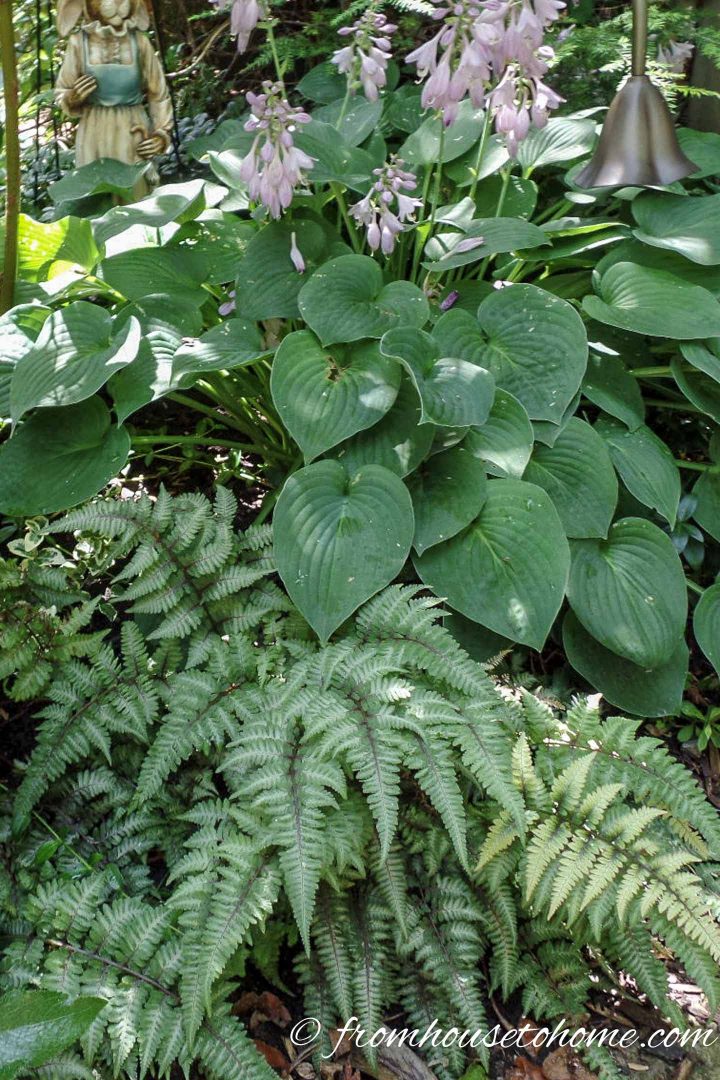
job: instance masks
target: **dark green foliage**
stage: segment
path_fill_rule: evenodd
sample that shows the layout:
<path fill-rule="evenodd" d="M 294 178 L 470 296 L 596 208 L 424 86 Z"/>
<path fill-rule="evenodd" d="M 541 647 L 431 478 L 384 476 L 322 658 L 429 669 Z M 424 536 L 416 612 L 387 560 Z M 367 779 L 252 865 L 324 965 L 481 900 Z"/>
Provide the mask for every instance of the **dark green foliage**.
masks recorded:
<path fill-rule="evenodd" d="M 411 1028 L 430 1022 L 487 1030 L 486 995 L 520 993 L 524 1013 L 549 1019 L 579 1017 L 607 972 L 626 971 L 657 1006 L 677 1019 L 655 944 L 669 948 L 716 1005 L 720 996 L 715 860 L 720 852 L 720 828 L 691 778 L 662 748 L 621 717 L 605 720 L 580 700 L 561 718 L 530 696 L 503 695 L 442 627 L 442 609 L 416 587 L 390 587 L 364 606 L 333 644 L 321 648 L 273 581 L 267 529 L 236 533 L 233 498 L 222 490 L 212 505 L 202 496 L 95 502 L 55 526 L 108 540 L 116 562 L 107 608 L 119 612 L 112 634 L 90 655 L 58 663 L 40 719 L 37 745 L 14 797 L 6 799 L 4 844 L 15 878 L 0 889 L 9 941 L 2 962 L 2 983 L 100 997 L 108 1002 L 81 1040 L 88 1062 L 132 1075 L 164 1075 L 174 1062 L 220 1080 L 271 1076 L 231 1011 L 235 978 L 271 929 L 295 920 L 305 953 L 297 962 L 307 1013 L 336 1024 L 356 1015 L 369 1033 L 380 1027 L 391 1007 L 401 1007 Z M 444 1075 L 459 1075 L 467 1064 L 457 1048 L 433 1064 Z M 607 1062 L 596 1067 L 605 1080 L 614 1075 Z"/>

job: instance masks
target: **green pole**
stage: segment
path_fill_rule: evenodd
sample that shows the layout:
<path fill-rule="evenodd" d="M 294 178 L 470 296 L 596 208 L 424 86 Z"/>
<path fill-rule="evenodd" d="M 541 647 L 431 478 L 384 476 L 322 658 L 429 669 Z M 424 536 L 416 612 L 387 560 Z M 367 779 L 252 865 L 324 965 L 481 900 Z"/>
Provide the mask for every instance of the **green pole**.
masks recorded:
<path fill-rule="evenodd" d="M 6 177 L 5 229 L 3 273 L 0 282 L 0 314 L 3 314 L 13 306 L 17 268 L 18 224 L 20 204 L 20 166 L 18 85 L 12 0 L 0 0 L 0 57 L 2 72 L 5 113 L 4 142 Z"/>
<path fill-rule="evenodd" d="M 648 38 L 648 0 L 633 0 L 632 51 L 632 76 L 639 76 L 645 75 L 646 69 L 647 44 Z"/>

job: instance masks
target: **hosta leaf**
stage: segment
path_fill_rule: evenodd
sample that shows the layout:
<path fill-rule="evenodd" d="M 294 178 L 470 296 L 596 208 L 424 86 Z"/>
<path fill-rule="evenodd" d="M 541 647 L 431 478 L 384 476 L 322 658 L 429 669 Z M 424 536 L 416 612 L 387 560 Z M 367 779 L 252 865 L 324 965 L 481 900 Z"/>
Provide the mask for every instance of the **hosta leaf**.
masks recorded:
<path fill-rule="evenodd" d="M 632 263 L 654 270 L 664 271 L 689 283 L 700 286 L 718 297 L 720 293 L 720 266 L 708 267 L 692 262 L 683 256 L 667 249 L 648 246 L 633 238 L 614 245 L 595 267 L 601 276 L 614 265 L 620 262 Z"/>
<path fill-rule="evenodd" d="M 487 338 L 487 345 L 475 361 L 488 368 L 495 376 L 498 386 L 514 395 L 525 408 L 530 418 L 558 422 L 580 386 L 587 365 L 587 339 L 582 319 L 569 303 L 532 285 L 515 285 L 490 294 L 481 304 L 478 313 L 478 320 Z"/>
<path fill-rule="evenodd" d="M 679 347 L 684 359 L 699 371 L 707 375 L 716 382 L 720 384 L 720 339 L 716 338 L 705 341 L 698 341 L 682 342 Z"/>
<path fill-rule="evenodd" d="M 645 669 L 658 667 L 669 659 L 683 634 L 687 612 L 687 590 L 680 559 L 669 537 L 650 521 L 638 518 L 624 518 L 611 527 L 607 540 L 582 540 L 572 544 L 572 562 L 567 597 L 574 612 L 587 631 L 605 647 Z"/>
<path fill-rule="evenodd" d="M 546 493 L 534 485 L 514 480 L 493 480 L 488 483 L 486 501 L 478 518 L 456 537 L 427 551 L 416 560 L 416 568 L 422 580 L 439 596 L 446 598 L 452 607 L 499 634 L 534 648 L 542 648 L 564 596 L 570 561 L 569 546 L 556 511 Z"/>
<path fill-rule="evenodd" d="M 531 423 L 525 410 L 518 400 L 504 390 L 497 390 L 491 411 L 487 421 L 482 427 L 471 430 L 466 436 L 463 445 L 484 462 L 489 472 L 501 477 L 513 477 L 518 479 L 522 477 L 532 452 L 534 435 Z"/>
<path fill-rule="evenodd" d="M 589 316 L 597 321 L 648 336 L 692 339 L 701 336 L 720 336 L 720 306 L 711 293 L 701 287 L 690 284 L 669 273 L 621 261 L 613 266 L 602 276 L 600 283 L 600 296 L 585 296 L 583 306 Z"/>
<path fill-rule="evenodd" d="M 550 242 L 541 229 L 523 220 L 509 217 L 477 219 L 463 232 L 453 232 L 441 233 L 431 240 L 425 249 L 426 260 L 423 265 L 431 272 L 438 273 L 479 261 L 490 255 L 546 245 Z M 457 251 L 458 245 L 465 247 L 467 242 L 474 239 L 484 241 L 468 250 Z"/>
<path fill-rule="evenodd" d="M 696 606 L 693 618 L 693 626 L 695 637 L 700 647 L 712 664 L 718 674 L 720 674 L 720 581 L 705 589 Z"/>
<path fill-rule="evenodd" d="M 536 445 L 524 475 L 525 479 L 543 488 L 551 497 L 559 515 L 567 536 L 574 538 L 606 536 L 617 504 L 618 490 L 617 480 L 609 453 L 601 437 L 586 423 L 573 417 L 551 447 L 540 444 Z"/>
<path fill-rule="evenodd" d="M 563 624 L 563 644 L 570 664 L 614 706 L 638 716 L 655 717 L 677 714 L 681 706 L 688 666 L 689 653 L 684 641 L 680 639 L 669 661 L 654 669 L 646 669 L 620 657 L 603 646 L 586 631 L 573 613 L 569 610 Z"/>
<path fill-rule="evenodd" d="M 436 429 L 432 424 L 420 425 L 420 400 L 409 376 L 403 374 L 395 403 L 386 415 L 371 428 L 361 432 L 334 449 L 331 454 L 343 463 L 350 473 L 354 473 L 362 466 L 368 464 L 381 465 L 402 477 L 411 473 L 429 452 Z"/>
<path fill-rule="evenodd" d="M 136 361 L 116 373 L 107 385 L 113 399 L 118 422 L 123 423 L 125 419 L 140 408 L 168 393 L 177 385 L 173 378 L 173 366 L 175 357 L 183 339 L 177 328 L 161 321 L 147 319 L 144 326 L 144 333 Z"/>
<path fill-rule="evenodd" d="M 518 160 L 524 170 L 532 170 L 539 167 L 572 161 L 589 153 L 595 141 L 595 122 L 590 118 L 580 118 L 558 117 L 549 120 L 545 127 L 540 129 L 533 128 L 519 147 Z"/>
<path fill-rule="evenodd" d="M 502 209 L 503 215 L 507 218 L 529 218 L 535 210 L 538 196 L 538 188 L 534 181 L 515 176 L 511 176 L 506 188 Z M 478 185 L 475 200 L 475 216 L 482 218 L 489 218 L 493 216 L 497 208 L 502 191 L 504 180 L 499 174 L 488 177 Z"/>
<path fill-rule="evenodd" d="M 693 494 L 697 501 L 693 516 L 695 521 L 716 540 L 720 543 L 720 472 L 713 472 L 707 471 L 701 476 L 693 488 Z"/>
<path fill-rule="evenodd" d="M 442 121 L 435 112 L 428 116 L 403 144 L 399 152 L 399 157 L 411 166 L 416 165 L 431 166 L 440 159 L 445 163 L 455 160 L 478 143 L 483 130 L 484 112 L 476 107 L 466 98 L 460 105 L 456 118 L 452 125 L 443 132 Z"/>
<path fill-rule="evenodd" d="M 126 430 L 112 426 L 108 408 L 98 396 L 75 405 L 54 409 L 42 409 L 21 425 L 14 436 L 0 448 L 0 512 L 13 516 L 33 516 L 67 509 L 95 495 L 127 462 L 131 441 Z"/>
<path fill-rule="evenodd" d="M 66 217 L 54 222 L 39 222 L 21 213 L 18 224 L 18 274 L 25 281 L 39 281 L 47 279 L 47 267 L 55 261 L 79 266 L 88 271 L 94 267 L 99 258 L 99 253 L 93 238 L 93 232 L 90 221 L 75 217 Z"/>
<path fill-rule="evenodd" d="M 674 379 L 678 387 L 688 400 L 706 414 L 720 424 L 720 382 L 698 370 L 686 370 L 678 358 L 674 357 L 671 362 L 671 368 Z"/>
<path fill-rule="evenodd" d="M 589 400 L 609 414 L 622 421 L 631 431 L 637 429 L 644 422 L 645 408 L 641 391 L 636 378 L 628 372 L 620 357 L 593 351 L 591 346 L 586 374 L 582 386 L 582 392 Z"/>
<path fill-rule="evenodd" d="M 107 1003 L 105 999 L 93 997 L 77 997 L 71 1002 L 64 993 L 43 990 L 10 991 L 0 998 L 0 1080 L 11 1080 L 19 1074 L 25 1076 L 30 1071 L 45 1064 L 73 1044 L 84 1034 Z"/>
<path fill-rule="evenodd" d="M 532 423 L 535 441 L 552 448 L 574 416 L 580 401 L 582 391 L 578 390 L 557 423 L 535 420 Z"/>
<path fill-rule="evenodd" d="M 636 238 L 649 245 L 674 251 L 701 265 L 715 265 L 720 263 L 720 194 L 700 196 L 696 197 L 655 192 L 645 192 L 632 202 L 632 212 L 639 227 L 635 232 Z"/>
<path fill-rule="evenodd" d="M 298 147 L 314 159 L 314 164 L 308 175 L 309 182 L 320 184 L 338 182 L 355 191 L 365 191 L 376 163 L 367 151 L 348 144 L 334 125 L 314 119 L 294 133 L 294 140 Z"/>
<path fill-rule="evenodd" d="M 508 153 L 504 138 L 497 135 L 492 135 L 486 140 L 482 156 L 478 165 L 478 150 L 474 147 L 448 165 L 444 171 L 445 175 L 460 189 L 471 185 L 477 177 L 480 181 L 498 172 L 508 160 Z"/>
<path fill-rule="evenodd" d="M 136 248 L 112 256 L 101 262 L 98 273 L 101 278 L 128 300 L 142 300 L 151 293 L 164 293 L 171 297 L 177 306 L 200 307 L 209 296 L 202 286 L 206 278 L 207 266 L 205 258 L 194 252 L 167 248 Z"/>
<path fill-rule="evenodd" d="M 382 272 L 377 262 L 368 256 L 346 255 L 329 261 L 316 271 L 300 292 L 299 307 L 303 318 L 324 344 L 355 341 L 364 338 L 380 338 L 388 330 L 396 326 L 421 327 L 429 317 L 429 306 L 424 293 L 410 282 L 396 281 L 384 286 Z"/>
<path fill-rule="evenodd" d="M 48 190 L 51 198 L 56 205 L 68 202 L 73 202 L 93 195 L 106 194 L 128 196 L 136 184 L 149 171 L 150 163 L 128 164 L 107 158 L 103 158 L 69 172 L 59 180 L 49 186 Z"/>
<path fill-rule="evenodd" d="M 191 377 L 207 371 L 230 370 L 250 364 L 268 352 L 263 345 L 262 336 L 255 324 L 239 318 L 231 318 L 214 327 L 199 338 L 185 339 L 175 353 L 172 362 L 172 383 L 177 386 L 188 385 L 193 381 Z"/>
<path fill-rule="evenodd" d="M 171 223 L 183 223 L 194 219 L 205 210 L 209 203 L 221 201 L 216 194 L 213 199 L 213 189 L 222 196 L 224 189 L 199 178 L 182 183 L 166 185 L 156 188 L 152 194 L 135 203 L 114 207 L 93 222 L 93 231 L 98 243 L 103 244 L 110 238 L 123 232 L 134 225 L 142 225 L 157 229 Z"/>
<path fill-rule="evenodd" d="M 208 268 L 207 281 L 211 284 L 224 284 L 235 281 L 239 264 L 256 232 L 253 223 L 241 219 L 236 215 L 212 208 L 204 212 L 198 219 L 186 222 L 173 236 L 168 246 L 189 249 L 199 254 L 207 260 Z"/>
<path fill-rule="evenodd" d="M 406 487 L 395 474 L 380 466 L 367 465 L 351 476 L 338 461 L 325 460 L 308 466 L 291 475 L 281 492 L 274 515 L 274 551 L 278 570 L 290 596 L 322 641 L 326 641 L 337 627 L 361 604 L 390 582 L 402 569 L 412 544 L 414 525 L 411 499 Z"/>
<path fill-rule="evenodd" d="M 477 517 L 485 500 L 487 487 L 485 470 L 482 462 L 461 445 L 432 456 L 412 477 L 408 485 L 412 499 L 415 519 L 414 549 L 421 555 L 428 548 L 451 538 Z"/>
<path fill-rule="evenodd" d="M 304 97 L 314 102 L 331 103 L 344 94 L 346 86 L 346 80 L 338 71 L 336 66 L 328 61 L 312 67 L 297 85 L 297 91 Z"/>
<path fill-rule="evenodd" d="M 607 443 L 613 463 L 629 492 L 644 505 L 654 509 L 673 526 L 675 522 L 681 491 L 680 476 L 671 451 L 645 424 L 630 432 L 621 424 L 611 418 L 601 417 L 595 425 L 595 429 Z"/>
<path fill-rule="evenodd" d="M 46 321 L 34 346 L 16 365 L 11 384 L 11 415 L 16 421 L 32 408 L 71 405 L 90 397 L 104 385 L 113 374 L 133 361 L 139 353 L 141 330 L 138 320 L 131 317 L 122 328 L 113 334 L 112 318 L 106 310 L 90 303 L 79 301 L 53 313 Z"/>
<path fill-rule="evenodd" d="M 472 362 L 444 355 L 435 339 L 423 331 L 404 327 L 384 334 L 380 348 L 385 356 L 398 358 L 409 374 L 418 392 L 421 402 L 421 423 L 430 423 L 446 427 L 480 426 L 488 419 L 495 392 L 495 381 L 488 371 Z"/>
<path fill-rule="evenodd" d="M 383 111 L 383 102 L 379 100 L 375 102 L 367 101 L 363 96 L 356 96 L 347 103 L 344 88 L 342 94 L 335 100 L 314 111 L 313 117 L 337 129 L 349 146 L 359 146 L 376 128 Z"/>
<path fill-rule="evenodd" d="M 678 140 L 683 151 L 690 160 L 699 168 L 692 174 L 693 178 L 702 178 L 720 173 L 720 135 L 714 132 L 700 131 L 684 127 L 677 130 Z"/>
<path fill-rule="evenodd" d="M 281 419 L 309 461 L 359 431 L 371 427 L 387 413 L 396 399 L 401 377 L 400 368 L 394 361 L 382 355 L 377 342 L 367 341 L 324 348 L 312 332 L 304 330 L 289 334 L 281 344 L 273 362 L 271 382 L 272 396 Z"/>
<path fill-rule="evenodd" d="M 294 318 L 298 316 L 298 294 L 312 272 L 330 256 L 331 241 L 321 225 L 309 219 L 299 219 L 291 223 L 287 221 L 272 222 L 262 228 L 248 244 L 244 255 L 237 268 L 236 303 L 238 314 L 253 320 L 262 320 L 272 318 Z M 291 250 L 293 233 L 306 265 L 306 272 L 300 275 L 291 260 Z"/>

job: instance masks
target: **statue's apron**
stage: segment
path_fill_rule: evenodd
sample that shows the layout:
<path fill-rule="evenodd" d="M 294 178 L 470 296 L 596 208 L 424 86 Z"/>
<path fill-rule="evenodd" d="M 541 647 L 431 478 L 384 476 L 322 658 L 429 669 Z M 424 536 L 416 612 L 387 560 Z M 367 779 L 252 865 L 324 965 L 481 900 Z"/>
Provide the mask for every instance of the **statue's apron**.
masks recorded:
<path fill-rule="evenodd" d="M 143 105 L 142 74 L 139 61 L 137 40 L 135 32 L 130 33 L 130 41 L 132 56 L 132 62 L 128 64 L 120 63 L 92 64 L 89 58 L 88 39 L 87 34 L 83 32 L 83 47 L 84 67 L 86 74 L 94 77 L 99 85 L 89 100 L 89 104 L 106 108 Z"/>

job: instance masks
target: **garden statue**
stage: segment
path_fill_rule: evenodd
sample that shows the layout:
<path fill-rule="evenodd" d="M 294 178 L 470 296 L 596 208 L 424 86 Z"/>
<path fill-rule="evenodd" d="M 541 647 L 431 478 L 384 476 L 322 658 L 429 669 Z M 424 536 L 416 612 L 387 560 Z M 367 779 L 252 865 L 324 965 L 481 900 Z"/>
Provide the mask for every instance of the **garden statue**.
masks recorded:
<path fill-rule="evenodd" d="M 163 70 L 147 34 L 150 18 L 146 0 L 58 0 L 58 31 L 61 36 L 70 36 L 57 85 L 57 99 L 65 114 L 79 120 L 76 142 L 76 165 L 81 166 L 101 158 L 108 158 L 129 164 L 147 161 L 165 152 L 171 143 L 172 107 Z M 147 193 L 158 177 L 153 167 L 136 185 L 134 195 L 138 198 Z"/>

